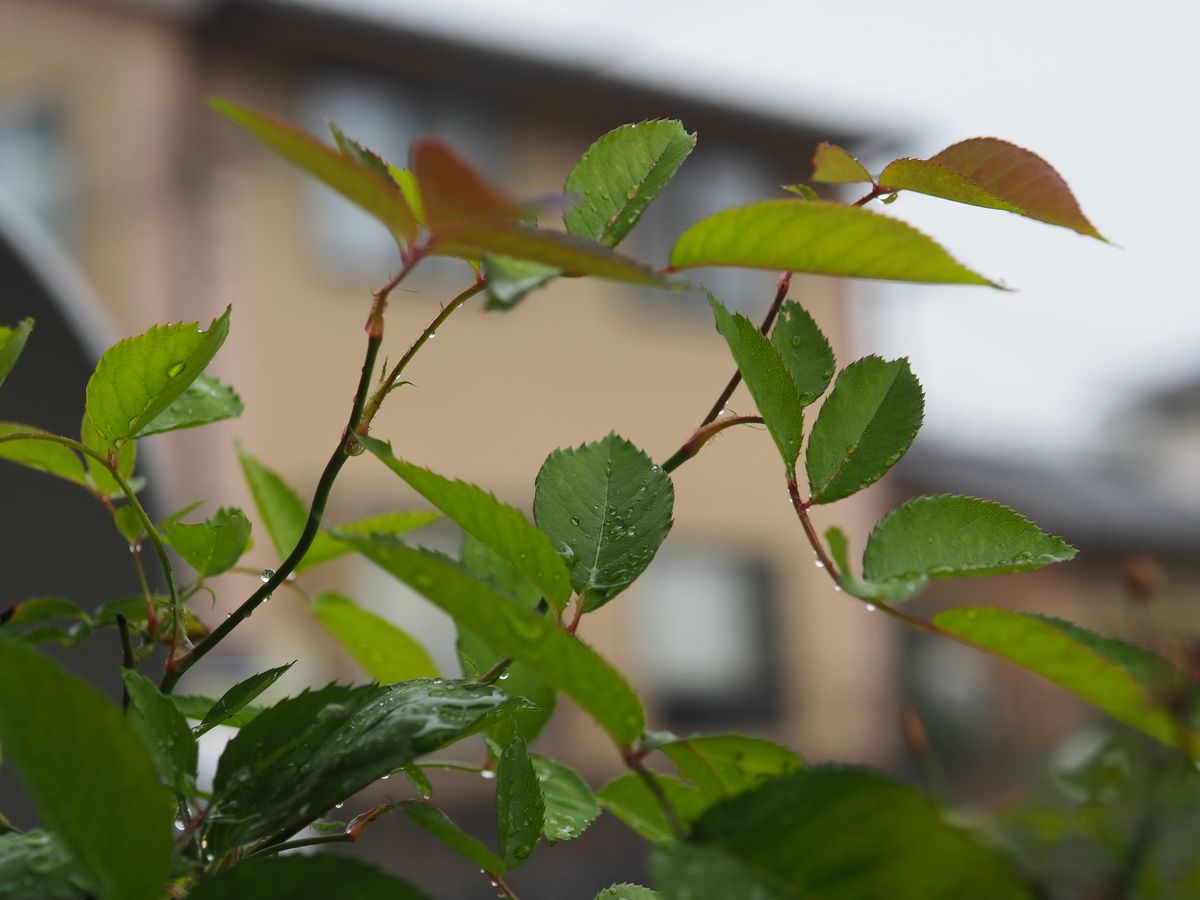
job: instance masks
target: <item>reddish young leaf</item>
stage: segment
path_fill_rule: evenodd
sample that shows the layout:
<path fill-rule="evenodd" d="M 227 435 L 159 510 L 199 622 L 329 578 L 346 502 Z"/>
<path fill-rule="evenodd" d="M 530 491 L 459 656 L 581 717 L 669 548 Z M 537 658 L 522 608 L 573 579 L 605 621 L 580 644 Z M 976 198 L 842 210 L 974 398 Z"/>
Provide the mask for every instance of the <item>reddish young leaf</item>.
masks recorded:
<path fill-rule="evenodd" d="M 488 182 L 445 143 L 434 138 L 415 142 L 411 151 L 411 166 L 423 201 L 425 218 L 431 231 L 436 232 L 488 223 L 519 219 L 522 211 L 517 203 Z"/>
<path fill-rule="evenodd" d="M 865 167 L 854 157 L 841 147 L 823 141 L 818 146 L 813 158 L 813 180 L 818 182 L 836 184 L 863 183 L 872 183 L 873 179 Z"/>
<path fill-rule="evenodd" d="M 993 138 L 974 138 L 957 143 L 926 160 L 900 159 L 888 165 L 880 175 L 879 183 L 892 188 L 910 190 L 976 206 L 1010 211 L 1040 221 L 1068 228 L 1085 235 L 1105 240 L 1085 216 L 1066 182 L 1050 164 L 1036 154 L 1005 141 Z"/>

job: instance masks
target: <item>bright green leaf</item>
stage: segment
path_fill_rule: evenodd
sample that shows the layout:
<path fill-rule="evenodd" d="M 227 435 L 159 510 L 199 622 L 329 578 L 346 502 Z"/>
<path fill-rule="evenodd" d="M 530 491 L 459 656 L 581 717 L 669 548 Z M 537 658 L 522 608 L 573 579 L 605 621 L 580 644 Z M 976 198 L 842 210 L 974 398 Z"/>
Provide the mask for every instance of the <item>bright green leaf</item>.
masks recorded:
<path fill-rule="evenodd" d="M 544 803 L 543 835 L 550 844 L 579 837 L 600 814 L 600 808 L 589 787 L 573 769 L 547 757 L 533 754 L 531 758 L 536 773 Z"/>
<path fill-rule="evenodd" d="M 571 234 L 615 247 L 628 234 L 650 204 L 672 178 L 696 145 L 696 135 L 688 133 L 677 120 L 655 120 L 620 126 L 601 137 L 583 154 L 566 181 L 565 192 L 573 202 L 564 215 L 564 224 Z"/>
<path fill-rule="evenodd" d="M 370 865 L 350 858 L 326 854 L 258 857 L 241 861 L 236 865 L 203 880 L 187 894 L 189 900 L 316 900 L 426 900 L 426 896 L 411 885 L 389 875 Z"/>
<path fill-rule="evenodd" d="M 869 770 L 849 767 L 816 767 L 773 778 L 758 789 L 721 802 L 708 809 L 692 826 L 691 841 L 698 846 L 681 861 L 674 846 L 656 851 L 651 868 L 665 897 L 686 900 L 728 895 L 719 888 L 741 867 L 747 883 L 771 887 L 765 896 L 830 900 L 1031 900 L 1031 895 L 1001 858 L 975 841 L 968 833 L 945 823 L 932 802 L 914 789 Z"/>
<path fill-rule="evenodd" d="M 993 608 L 965 608 L 946 610 L 935 617 L 934 624 L 1054 682 L 1116 718 L 1167 745 L 1177 748 L 1185 737 L 1193 747 L 1197 740 L 1169 711 L 1169 701 L 1187 681 L 1185 676 L 1167 661 L 1136 646 L 1088 631 L 1058 618 Z"/>
<path fill-rule="evenodd" d="M 596 795 L 600 805 L 651 843 L 660 843 L 672 840 L 675 835 L 660 803 L 639 775 L 630 773 L 616 778 L 604 786 Z M 653 773 L 653 777 L 662 789 L 681 824 L 686 827 L 699 816 L 709 804 L 709 799 L 698 789 L 674 777 Z"/>
<path fill-rule="evenodd" d="M 228 308 L 206 331 L 200 331 L 198 323 L 155 326 L 144 334 L 119 342 L 103 354 L 86 387 L 86 409 L 98 433 L 116 448 L 135 436 L 161 413 L 195 381 L 215 355 L 228 335 L 230 310 Z"/>
<path fill-rule="evenodd" d="M 325 592 L 313 597 L 311 606 L 318 620 L 354 658 L 370 677 L 384 684 L 388 684 L 424 677 L 433 677 L 439 674 L 436 666 L 426 650 L 413 638 L 386 620 L 361 608 L 347 597 L 333 592 Z"/>
<path fill-rule="evenodd" d="M 638 885 L 625 883 L 611 886 L 597 894 L 595 900 L 658 900 L 662 896 L 654 891 Z"/>
<path fill-rule="evenodd" d="M 994 138 L 973 138 L 954 144 L 927 160 L 903 158 L 890 163 L 880 175 L 879 183 L 891 189 L 905 189 L 971 205 L 1008 211 L 1104 240 L 1082 211 L 1066 182 L 1050 164 L 1036 154 L 1008 142 Z"/>
<path fill-rule="evenodd" d="M 710 799 L 733 796 L 758 787 L 770 778 L 800 769 L 805 764 L 801 758 L 786 748 L 767 740 L 739 735 L 720 735 L 680 739 L 658 747 L 676 766 L 684 777 L 693 783 Z"/>
<path fill-rule="evenodd" d="M 510 309 L 518 303 L 530 292 L 544 285 L 562 274 L 559 269 L 523 260 L 497 256 L 486 256 L 483 261 L 487 276 L 488 309 Z"/>
<path fill-rule="evenodd" d="M 546 459 L 536 479 L 534 512 L 538 527 L 548 535 L 570 567 L 571 584 L 585 599 L 585 610 L 597 609 L 632 583 L 648 566 L 671 527 L 675 491 L 669 476 L 637 447 L 614 433 L 597 442 L 570 449 L 557 449 Z"/>
<path fill-rule="evenodd" d="M 243 410 L 243 404 L 235 391 L 215 378 L 201 374 L 191 385 L 134 436 L 140 438 L 155 434 L 196 427 L 239 416 Z"/>
<path fill-rule="evenodd" d="M 16 363 L 32 331 L 34 324 L 33 318 L 25 318 L 14 328 L 0 326 L 0 385 L 2 385 Z"/>
<path fill-rule="evenodd" d="M 476 539 L 487 546 L 540 590 L 555 611 L 564 609 L 571 595 L 570 573 L 547 535 L 529 523 L 519 510 L 498 500 L 490 493 L 474 485 L 458 480 L 451 481 L 429 470 L 396 458 L 387 444 L 364 436 L 362 443 L 390 469 Z"/>
<path fill-rule="evenodd" d="M 844 184 L 851 183 L 871 183 L 873 179 L 865 167 L 855 158 L 841 147 L 823 141 L 817 147 L 813 160 L 813 180 L 822 183 Z"/>
<path fill-rule="evenodd" d="M 5 459 L 64 479 L 80 485 L 88 486 L 84 467 L 79 455 L 72 449 L 50 440 L 40 439 L 14 439 L 0 442 L 0 459 Z M 17 434 L 31 434 L 44 435 L 48 433 L 36 427 L 14 422 L 0 422 L 0 437 Z"/>
<path fill-rule="evenodd" d="M 538 777 L 521 736 L 515 736 L 501 755 L 496 770 L 496 804 L 500 854 L 509 869 L 522 865 L 532 853 L 540 837 L 543 827 L 545 808 Z"/>
<path fill-rule="evenodd" d="M 80 877 L 69 856 L 53 836 L 40 830 L 27 833 L 0 833 L 0 884 L 5 900 L 79 900 L 87 891 L 86 878 Z"/>
<path fill-rule="evenodd" d="M 397 511 L 378 514 L 336 527 L 337 532 L 365 535 L 376 534 L 396 536 L 421 528 L 442 518 L 441 513 L 425 510 L 412 511 Z M 353 552 L 353 548 L 327 531 L 320 530 L 295 571 L 300 572 Z"/>
<path fill-rule="evenodd" d="M 351 539 L 360 552 L 450 614 L 460 624 L 478 634 L 496 650 L 523 664 L 536 677 L 568 695 L 622 746 L 632 745 L 645 728 L 644 711 L 636 694 L 608 664 L 577 638 L 565 632 L 551 619 L 528 610 L 474 578 L 454 562 L 431 552 L 365 538 Z"/>
<path fill-rule="evenodd" d="M 72 602 L 63 598 L 53 597 L 37 597 L 17 603 L 0 613 L 0 627 L 15 628 L 62 618 L 82 620 L 86 621 L 89 617 Z"/>
<path fill-rule="evenodd" d="M 809 186 L 801 183 L 781 185 L 782 189 L 805 200 L 817 200 L 821 199 L 819 194 L 815 190 Z"/>
<path fill-rule="evenodd" d="M 295 661 L 254 675 L 237 683 L 197 716 L 185 710 L 185 714 L 190 718 L 200 718 L 200 724 L 195 731 L 198 736 L 218 725 L 235 725 L 239 727 L 248 723 L 252 717 L 239 716 L 251 702 L 273 684 L 294 665 Z"/>
<path fill-rule="evenodd" d="M 337 148 L 343 155 L 348 156 L 364 167 L 372 170 L 383 179 L 391 181 L 390 165 L 376 153 L 346 135 L 336 123 L 328 121 L 327 126 Z"/>
<path fill-rule="evenodd" d="M 204 522 L 194 524 L 170 523 L 165 526 L 164 533 L 170 546 L 196 571 L 199 580 L 226 572 L 235 565 L 247 549 L 251 530 L 250 522 L 241 511 L 235 508 L 221 508 L 215 515 Z"/>
<path fill-rule="evenodd" d="M 14 767 L 37 806 L 43 821 L 89 882 L 89 889 L 103 900 L 158 900 L 164 891 L 172 859 L 174 804 L 171 794 L 159 782 L 146 748 L 118 711 L 101 694 L 34 651 L 0 637 L 0 737 L 6 761 Z M 114 811 L 120 811 L 120 828 L 114 827 Z M 97 760 L 103 761 L 102 777 L 97 776 Z"/>
<path fill-rule="evenodd" d="M 839 585 L 850 595 L 869 602 L 896 603 L 909 599 L 922 592 L 928 584 L 929 578 L 924 573 L 878 582 L 856 576 L 850 562 L 848 539 L 841 529 L 834 527 L 825 532 L 831 555 L 839 570 Z"/>
<path fill-rule="evenodd" d="M 503 861 L 478 840 L 465 833 L 441 811 L 424 803 L 414 802 L 405 804 L 401 808 L 410 818 L 451 848 L 481 868 L 485 873 L 495 876 L 503 875 L 508 870 Z"/>
<path fill-rule="evenodd" d="M 806 454 L 806 467 L 813 503 L 829 503 L 851 495 L 880 479 L 909 448 L 923 420 L 924 397 L 920 384 L 912 373 L 907 359 L 885 361 L 876 356 L 869 356 L 851 364 L 839 374 L 833 390 L 822 406 L 808 443 Z"/>
<path fill-rule="evenodd" d="M 831 345 L 810 314 L 795 301 L 786 301 L 781 308 L 779 316 L 771 334 L 771 340 L 792 377 L 799 393 L 801 405 L 808 406 L 823 394 L 833 376 L 836 363 Z"/>
<path fill-rule="evenodd" d="M 954 260 L 943 247 L 910 225 L 872 211 L 831 202 L 787 199 L 764 201 L 720 212 L 695 224 L 678 238 L 670 256 L 672 269 L 713 266 L 750 267 L 839 276 L 930 283 L 996 285 Z"/>
<path fill-rule="evenodd" d="M 308 517 L 308 509 L 292 488 L 276 473 L 239 447 L 238 456 L 243 473 L 254 500 L 256 509 L 266 528 L 278 555 L 283 559 L 296 547 Z"/>
<path fill-rule="evenodd" d="M 708 299 L 716 318 L 717 328 L 728 344 L 738 368 L 780 452 L 789 476 L 793 473 L 803 440 L 803 404 L 799 390 L 775 345 L 763 335 L 751 321 L 739 313 L 733 315 L 709 292 Z"/>
<path fill-rule="evenodd" d="M 894 509 L 878 522 L 870 535 L 864 555 L 864 574 L 867 579 L 882 582 L 924 575 L 931 578 L 951 578 L 990 575 L 1031 570 L 1074 558 L 1076 550 L 1057 537 L 1044 533 L 1028 520 L 1002 504 L 964 496 L 939 495 L 914 499 Z"/>
<path fill-rule="evenodd" d="M 338 802 L 411 761 L 481 729 L 514 702 L 489 686 L 424 679 L 395 685 L 330 686 L 283 700 L 262 712 L 228 744 L 220 760 L 213 787 L 215 815 L 208 835 L 215 854 L 252 840 L 293 834 Z"/>
<path fill-rule="evenodd" d="M 187 792 L 197 773 L 198 747 L 196 740 L 183 715 L 168 697 L 160 692 L 155 684 L 143 675 L 130 669 L 122 669 L 121 674 L 129 699 L 128 721 L 130 726 L 143 740 L 161 780 L 166 786 Z"/>
<path fill-rule="evenodd" d="M 87 412 L 81 420 L 80 435 L 80 442 L 106 457 L 115 452 L 118 460 L 118 472 L 129 484 L 136 462 L 136 442 L 131 440 L 116 451 L 111 443 L 97 431 Z M 83 456 L 84 462 L 90 482 L 95 490 L 103 496 L 122 496 L 123 492 L 109 468 L 98 460 L 90 456 Z"/>
<path fill-rule="evenodd" d="M 417 228 L 415 219 L 399 188 L 347 154 L 343 154 L 286 124 L 219 99 L 214 99 L 209 102 L 214 109 L 272 148 L 294 165 L 316 178 L 382 222 L 399 241 L 411 241 L 416 235 Z"/>

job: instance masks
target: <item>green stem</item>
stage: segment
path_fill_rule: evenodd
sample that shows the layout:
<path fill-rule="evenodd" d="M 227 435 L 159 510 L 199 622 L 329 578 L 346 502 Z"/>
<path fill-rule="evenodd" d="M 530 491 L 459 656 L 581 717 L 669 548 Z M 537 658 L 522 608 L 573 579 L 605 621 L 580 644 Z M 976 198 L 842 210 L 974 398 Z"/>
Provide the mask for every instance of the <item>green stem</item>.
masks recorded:
<path fill-rule="evenodd" d="M 668 823 L 677 839 L 685 840 L 687 835 L 670 800 L 655 776 L 645 765 L 637 751 L 629 751 L 624 756 L 626 765 L 642 779 L 663 810 Z"/>
<path fill-rule="evenodd" d="M 127 618 L 122 614 L 118 613 L 116 619 L 122 651 L 122 669 L 134 670 L 136 665 Z M 130 700 L 128 689 L 123 686 L 122 693 L 122 710 L 127 712 Z"/>

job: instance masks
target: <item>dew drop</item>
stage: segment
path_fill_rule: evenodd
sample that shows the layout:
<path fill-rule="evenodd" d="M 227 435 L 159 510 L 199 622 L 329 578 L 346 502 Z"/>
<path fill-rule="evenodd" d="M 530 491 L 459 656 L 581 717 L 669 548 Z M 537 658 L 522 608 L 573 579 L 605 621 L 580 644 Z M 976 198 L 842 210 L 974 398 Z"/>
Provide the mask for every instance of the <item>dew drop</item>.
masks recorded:
<path fill-rule="evenodd" d="M 182 818 L 177 818 L 174 823 L 174 826 L 176 830 L 181 832 L 185 830 L 186 826 L 186 822 Z"/>
<path fill-rule="evenodd" d="M 433 340 L 436 336 L 436 332 L 430 332 L 428 336 L 428 339 Z"/>
<path fill-rule="evenodd" d="M 129 550 L 131 554 L 136 554 L 140 552 L 141 548 L 140 543 L 136 543 L 129 546 Z"/>
<path fill-rule="evenodd" d="M 261 582 L 265 584 L 271 580 L 276 574 L 274 570 L 267 568 L 261 571 L 260 576 Z"/>
<path fill-rule="evenodd" d="M 815 567 L 819 569 L 825 569 L 825 564 L 822 560 L 818 558 L 815 562 Z"/>
<path fill-rule="evenodd" d="M 335 808 L 337 809 L 341 809 L 345 806 L 343 802 L 340 802 L 335 804 Z"/>
<path fill-rule="evenodd" d="M 167 371 L 167 376 L 173 378 L 182 373 L 185 367 L 185 362 L 180 361 L 173 364 Z"/>
<path fill-rule="evenodd" d="M 481 778 L 485 780 L 491 780 L 495 778 L 496 774 L 493 770 L 489 769 L 483 769 L 480 773 Z"/>
<path fill-rule="evenodd" d="M 834 588 L 835 592 L 839 593 L 843 592 L 843 588 L 839 585 L 835 585 Z"/>
<path fill-rule="evenodd" d="M 867 603 L 866 608 L 867 612 L 875 612 L 878 608 L 873 604 Z"/>
<path fill-rule="evenodd" d="M 381 780 L 387 780 L 390 778 L 390 774 L 386 774 L 382 776 L 381 775 Z"/>
<path fill-rule="evenodd" d="M 503 681 L 508 679 L 510 674 L 507 670 L 499 675 L 499 680 Z"/>

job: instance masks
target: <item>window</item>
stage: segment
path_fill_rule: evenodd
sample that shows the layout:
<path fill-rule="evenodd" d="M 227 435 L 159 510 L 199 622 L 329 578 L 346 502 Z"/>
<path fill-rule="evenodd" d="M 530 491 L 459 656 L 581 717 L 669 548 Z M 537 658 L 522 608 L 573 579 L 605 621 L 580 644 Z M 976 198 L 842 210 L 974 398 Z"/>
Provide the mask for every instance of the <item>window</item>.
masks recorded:
<path fill-rule="evenodd" d="M 0 198 L 31 216 L 62 241 L 69 241 L 72 218 L 70 205 L 72 168 L 67 150 L 63 117 L 57 104 L 45 96 L 28 95 L 20 97 L 0 99 Z"/>

